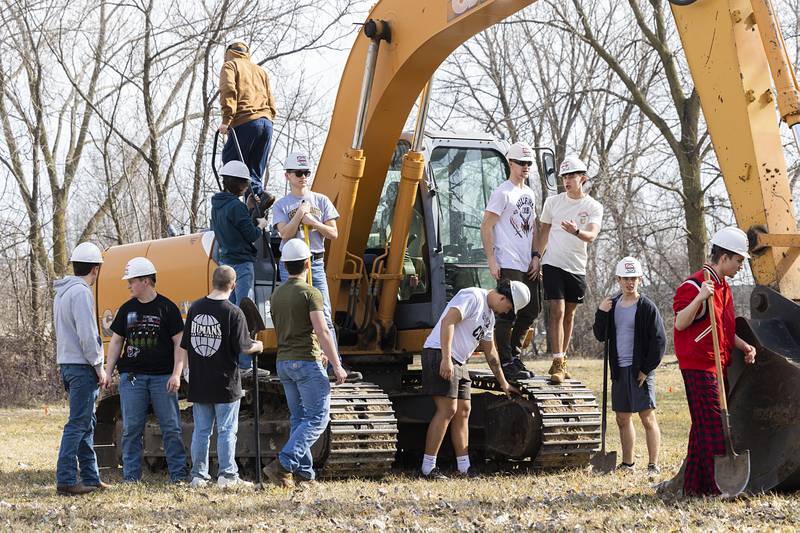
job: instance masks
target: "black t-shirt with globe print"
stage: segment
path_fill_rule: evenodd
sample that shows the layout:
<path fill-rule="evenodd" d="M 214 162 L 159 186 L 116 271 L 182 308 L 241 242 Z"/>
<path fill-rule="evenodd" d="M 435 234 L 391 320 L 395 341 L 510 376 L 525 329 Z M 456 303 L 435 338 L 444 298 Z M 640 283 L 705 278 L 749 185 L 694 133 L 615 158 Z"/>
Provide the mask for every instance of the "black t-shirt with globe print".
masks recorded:
<path fill-rule="evenodd" d="M 116 368 L 121 373 L 125 372 L 152 375 L 172 374 L 174 365 L 174 346 L 171 338 L 183 330 L 183 323 L 179 308 L 170 299 L 158 294 L 154 300 L 145 303 L 133 298 L 124 303 L 117 312 L 111 325 L 111 331 L 125 338 L 125 345 Z"/>
<path fill-rule="evenodd" d="M 216 300 L 205 297 L 192 303 L 187 315 L 181 345 L 188 352 L 189 374 L 189 386 L 188 401 L 200 403 L 229 403 L 242 398 L 241 383 L 238 368 L 238 355 L 252 345 L 244 315 L 240 309 L 227 300 Z"/>

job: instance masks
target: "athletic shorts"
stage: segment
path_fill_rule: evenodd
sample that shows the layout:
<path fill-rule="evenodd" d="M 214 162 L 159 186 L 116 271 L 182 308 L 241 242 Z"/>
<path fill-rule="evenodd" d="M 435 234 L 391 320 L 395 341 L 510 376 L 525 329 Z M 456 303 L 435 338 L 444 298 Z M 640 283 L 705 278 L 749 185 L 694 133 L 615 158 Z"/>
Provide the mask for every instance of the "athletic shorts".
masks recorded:
<path fill-rule="evenodd" d="M 423 393 L 433 396 L 439 396 L 463 400 L 471 400 L 471 382 L 467 366 L 453 361 L 454 370 L 449 380 L 443 379 L 439 374 L 442 357 L 441 349 L 424 348 L 422 354 L 422 365 L 423 373 L 422 377 Z"/>
<path fill-rule="evenodd" d="M 612 380 L 611 394 L 612 400 L 612 409 L 614 412 L 633 413 L 638 413 L 656 407 L 654 372 L 650 372 L 642 386 L 638 387 L 638 371 L 635 377 L 633 367 L 621 367 L 616 380 Z"/>
<path fill-rule="evenodd" d="M 560 268 L 550 265 L 542 265 L 542 283 L 545 300 L 564 300 L 568 302 L 581 304 L 583 302 L 586 290 L 586 280 L 584 275 L 570 273 Z"/>

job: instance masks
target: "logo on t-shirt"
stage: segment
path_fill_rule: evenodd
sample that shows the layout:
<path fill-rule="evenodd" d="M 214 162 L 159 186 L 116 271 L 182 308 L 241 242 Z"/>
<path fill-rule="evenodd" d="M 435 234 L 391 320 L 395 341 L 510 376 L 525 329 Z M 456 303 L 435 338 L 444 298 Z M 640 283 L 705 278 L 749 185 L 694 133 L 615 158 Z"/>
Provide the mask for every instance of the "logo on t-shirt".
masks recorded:
<path fill-rule="evenodd" d="M 589 216 L 589 215 L 588 211 L 580 211 L 578 214 L 578 222 L 580 225 L 584 225 L 588 222 Z"/>
<path fill-rule="evenodd" d="M 140 315 L 135 311 L 130 311 L 126 317 L 126 326 L 127 342 L 126 357 L 135 358 L 140 354 L 141 349 L 155 349 L 158 343 L 158 334 L 161 324 L 161 317 L 157 315 Z"/>
<path fill-rule="evenodd" d="M 192 318 L 190 337 L 192 347 L 199 356 L 206 357 L 211 357 L 217 352 L 220 346 L 222 337 L 221 326 L 218 320 L 213 316 L 205 314 L 200 314 Z"/>
<path fill-rule="evenodd" d="M 476 341 L 480 342 L 485 339 L 486 335 L 491 329 L 491 317 L 489 313 L 485 312 L 481 315 L 482 324 L 479 325 L 473 330 L 472 334 Z"/>
<path fill-rule="evenodd" d="M 532 229 L 532 221 L 535 210 L 532 198 L 527 195 L 522 195 L 517 202 L 515 211 L 510 218 L 510 222 L 515 231 L 516 235 L 521 238 L 527 237 L 530 233 Z"/>

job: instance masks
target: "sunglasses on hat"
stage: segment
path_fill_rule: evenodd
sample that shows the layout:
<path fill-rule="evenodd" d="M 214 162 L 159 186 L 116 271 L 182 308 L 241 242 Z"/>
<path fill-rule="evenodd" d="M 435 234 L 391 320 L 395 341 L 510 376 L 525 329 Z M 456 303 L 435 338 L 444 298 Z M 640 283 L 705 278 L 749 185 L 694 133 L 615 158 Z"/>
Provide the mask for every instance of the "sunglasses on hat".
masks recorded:
<path fill-rule="evenodd" d="M 522 161 L 511 159 L 513 160 L 509 160 L 517 165 L 525 167 L 529 167 L 533 165 L 533 161 Z"/>
<path fill-rule="evenodd" d="M 311 173 L 310 170 L 290 170 L 286 172 L 292 173 L 297 177 L 310 176 Z"/>

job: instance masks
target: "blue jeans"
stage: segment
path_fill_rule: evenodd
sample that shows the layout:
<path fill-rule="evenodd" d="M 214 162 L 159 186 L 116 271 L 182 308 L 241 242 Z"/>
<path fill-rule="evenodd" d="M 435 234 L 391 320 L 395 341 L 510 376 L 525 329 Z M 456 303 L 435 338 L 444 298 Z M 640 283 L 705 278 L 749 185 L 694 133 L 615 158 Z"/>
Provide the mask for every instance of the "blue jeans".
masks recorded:
<path fill-rule="evenodd" d="M 61 364 L 60 371 L 63 384 L 69 396 L 69 417 L 63 431 L 56 468 L 56 483 L 60 486 L 72 486 L 80 481 L 87 485 L 98 485 L 100 481 L 97 459 L 93 447 L 93 436 L 96 424 L 95 405 L 99 390 L 97 374 L 92 366 L 80 364 Z"/>
<path fill-rule="evenodd" d="M 320 362 L 296 360 L 279 360 L 277 364 L 277 371 L 282 383 L 289 408 L 291 432 L 288 440 L 280 452 L 278 457 L 282 466 L 287 470 L 308 479 L 315 479 L 311 448 L 325 430 L 329 422 L 330 400 L 330 385 L 327 375 Z"/>
<path fill-rule="evenodd" d="M 236 274 L 236 286 L 234 292 L 232 292 L 229 299 L 233 304 L 238 305 L 246 297 L 254 301 L 254 262 L 249 262 L 234 264 L 228 264 L 221 260 L 221 264 L 227 264 L 235 270 Z M 252 368 L 252 356 L 247 354 L 239 354 L 239 367 L 243 369 Z"/>
<path fill-rule="evenodd" d="M 142 475 L 141 467 L 143 446 L 143 437 L 149 406 L 152 405 L 160 426 L 169 474 L 172 482 L 186 479 L 186 455 L 181 433 L 180 416 L 177 393 L 168 392 L 166 386 L 170 375 L 153 375 L 121 373 L 119 388 L 123 421 L 122 449 L 123 477 L 125 481 L 139 481 Z"/>
<path fill-rule="evenodd" d="M 316 288 L 321 292 L 323 300 L 323 312 L 334 343 L 338 346 L 336 334 L 332 319 L 332 314 L 330 298 L 324 266 L 324 258 L 311 261 L 312 282 L 312 286 Z M 288 279 L 288 273 L 282 260 L 279 265 L 280 278 L 284 281 Z"/>
<path fill-rule="evenodd" d="M 269 119 L 259 118 L 234 127 L 244 161 L 250 170 L 252 191 L 259 196 L 263 190 L 262 179 L 267 162 L 273 130 L 273 123 Z M 223 163 L 233 160 L 240 160 L 239 154 L 234 143 L 233 135 L 229 135 L 222 152 L 222 159 Z"/>
<path fill-rule="evenodd" d="M 238 469 L 235 459 L 240 399 L 233 402 L 212 404 L 204 403 L 193 403 L 192 407 L 194 423 L 191 447 L 192 468 L 191 473 L 192 478 L 210 479 L 208 472 L 210 439 L 215 419 L 217 423 L 217 454 L 219 466 L 218 476 L 233 477 L 238 476 Z"/>

